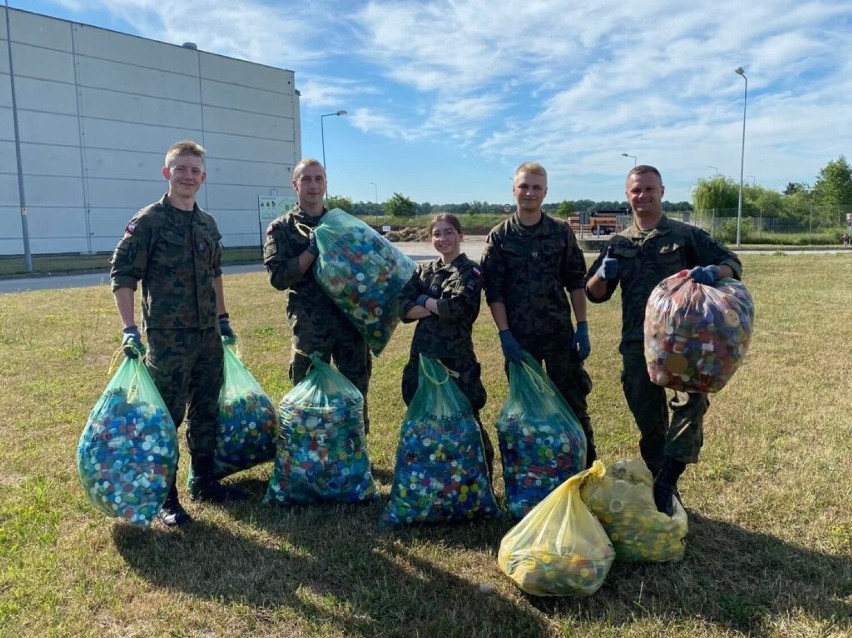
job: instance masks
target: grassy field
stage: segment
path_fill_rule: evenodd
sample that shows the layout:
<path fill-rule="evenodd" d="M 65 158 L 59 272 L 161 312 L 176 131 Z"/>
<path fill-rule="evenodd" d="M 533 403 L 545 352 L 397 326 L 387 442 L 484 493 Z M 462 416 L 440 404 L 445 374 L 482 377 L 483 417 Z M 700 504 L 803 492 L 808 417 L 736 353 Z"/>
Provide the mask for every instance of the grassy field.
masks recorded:
<path fill-rule="evenodd" d="M 690 524 L 685 560 L 676 564 L 615 564 L 602 588 L 590 598 L 538 599 L 524 595 L 497 569 L 496 554 L 501 537 L 513 524 L 505 520 L 385 530 L 376 525 L 384 504 L 306 507 L 289 510 L 259 504 L 273 467 L 268 463 L 232 479 L 253 494 L 255 501 L 221 508 L 185 503 L 197 522 L 182 532 L 134 528 L 99 513 L 87 502 L 76 475 L 75 450 L 88 413 L 107 381 L 110 361 L 119 344 L 119 321 L 107 286 L 0 296 L 0 637 L 284 636 L 479 637 L 839 637 L 852 635 L 852 370 L 850 327 L 852 312 L 852 255 L 744 255 L 745 280 L 756 300 L 756 331 L 745 363 L 724 390 L 711 398 L 702 462 L 689 468 L 680 485 Z M 226 277 L 226 292 L 243 359 L 276 402 L 290 387 L 285 375 L 290 334 L 283 313 L 283 295 L 272 290 L 260 272 Z M 587 365 L 596 386 L 589 400 L 603 463 L 637 456 L 637 434 L 620 392 L 617 346 L 621 305 L 616 301 L 589 310 L 593 350 Z M 401 326 L 377 364 L 370 392 L 372 423 L 370 450 L 383 498 L 390 492 L 398 429 L 404 414 L 398 383 L 411 338 L 411 326 Z M 506 395 L 499 344 L 486 310 L 476 325 L 475 338 L 490 399 L 482 417 L 490 429 Z M 183 463 L 178 479 L 183 486 L 187 467 Z M 502 498 L 502 479 L 494 481 Z"/>

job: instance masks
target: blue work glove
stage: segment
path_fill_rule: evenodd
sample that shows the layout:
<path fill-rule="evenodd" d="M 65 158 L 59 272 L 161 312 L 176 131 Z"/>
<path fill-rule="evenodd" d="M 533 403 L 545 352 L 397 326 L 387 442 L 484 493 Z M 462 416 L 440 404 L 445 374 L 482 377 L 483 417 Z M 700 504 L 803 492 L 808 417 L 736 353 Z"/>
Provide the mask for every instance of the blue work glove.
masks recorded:
<path fill-rule="evenodd" d="M 146 351 L 145 347 L 141 340 L 141 336 L 136 325 L 125 327 L 122 332 L 123 336 L 122 345 L 126 357 L 135 359 L 139 356 L 144 356 Z"/>
<path fill-rule="evenodd" d="M 591 349 L 590 339 L 587 321 L 577 322 L 575 333 L 571 343 L 571 348 L 576 351 L 581 361 L 584 361 L 590 355 Z"/>
<path fill-rule="evenodd" d="M 315 256 L 317 256 L 319 252 L 317 245 L 316 235 L 315 230 L 312 230 L 309 235 L 309 242 L 308 246 L 306 250 Z"/>
<path fill-rule="evenodd" d="M 513 363 L 521 363 L 523 352 L 522 348 L 509 329 L 499 331 L 499 335 L 503 352 L 506 359 Z"/>
<path fill-rule="evenodd" d="M 601 280 L 608 281 L 616 279 L 619 273 L 619 263 L 617 259 L 612 256 L 612 247 L 610 244 L 607 248 L 606 255 L 596 273 Z"/>
<path fill-rule="evenodd" d="M 688 274 L 691 279 L 700 284 L 707 285 L 712 285 L 719 279 L 720 271 L 719 267 L 714 265 L 703 267 L 699 266 L 691 269 Z"/>
<path fill-rule="evenodd" d="M 229 321 L 229 313 L 222 313 L 218 318 L 220 331 L 223 344 L 227 346 L 235 345 L 237 339 Z"/>
<path fill-rule="evenodd" d="M 417 305 L 426 307 L 425 306 L 427 301 L 430 297 L 426 294 L 422 294 L 417 297 L 416 302 Z"/>

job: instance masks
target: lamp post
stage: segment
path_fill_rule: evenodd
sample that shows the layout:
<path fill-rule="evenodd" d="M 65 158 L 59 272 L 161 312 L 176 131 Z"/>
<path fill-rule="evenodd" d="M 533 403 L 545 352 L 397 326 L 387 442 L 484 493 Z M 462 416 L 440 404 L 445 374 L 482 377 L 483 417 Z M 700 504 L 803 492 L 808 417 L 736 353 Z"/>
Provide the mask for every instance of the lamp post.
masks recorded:
<path fill-rule="evenodd" d="M 636 167 L 637 163 L 637 156 L 628 154 L 629 153 L 624 152 L 620 154 L 625 157 L 629 157 L 634 159 L 634 168 Z"/>
<path fill-rule="evenodd" d="M 734 72 L 742 76 L 745 82 L 744 89 L 743 123 L 742 132 L 741 161 L 741 168 L 739 194 L 738 210 L 737 217 L 736 244 L 738 248 L 741 244 L 742 207 L 743 209 L 743 184 L 744 162 L 745 135 L 746 119 L 747 97 L 747 78 L 742 67 L 737 67 Z"/>
<path fill-rule="evenodd" d="M 378 202 L 377 185 L 374 181 L 369 183 L 374 186 L 374 195 L 376 206 L 376 216 L 378 217 L 380 210 Z"/>
<path fill-rule="evenodd" d="M 751 178 L 753 183 L 753 186 L 756 186 L 756 177 L 752 175 L 748 175 L 745 177 Z"/>
<path fill-rule="evenodd" d="M 715 174 L 714 177 L 717 176 L 718 176 L 719 172 L 718 168 L 714 166 L 708 165 L 707 166 L 707 167 L 715 170 Z"/>
<path fill-rule="evenodd" d="M 347 115 L 347 110 L 338 110 L 338 111 L 321 115 L 321 138 L 322 148 L 323 166 L 326 170 L 326 175 L 327 173 L 326 158 L 325 154 L 324 135 L 324 118 L 332 116 L 342 116 Z"/>

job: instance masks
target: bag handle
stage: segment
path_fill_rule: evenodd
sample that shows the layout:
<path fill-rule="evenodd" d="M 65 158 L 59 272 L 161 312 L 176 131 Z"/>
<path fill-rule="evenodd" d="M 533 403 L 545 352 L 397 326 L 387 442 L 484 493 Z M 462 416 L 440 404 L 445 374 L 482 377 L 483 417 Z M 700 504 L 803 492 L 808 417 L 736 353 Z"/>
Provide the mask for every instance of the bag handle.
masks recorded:
<path fill-rule="evenodd" d="M 421 369 L 425 377 L 435 385 L 441 385 L 447 383 L 451 377 L 455 378 L 459 378 L 459 373 L 451 370 L 440 361 L 435 358 L 435 363 L 442 368 L 445 373 L 445 377 L 441 380 L 436 379 L 431 376 L 426 366 L 423 365 L 421 360 Z"/>
<path fill-rule="evenodd" d="M 539 372 L 532 368 L 526 361 L 522 361 L 520 365 L 527 372 L 534 387 L 539 393 L 548 394 L 552 396 L 554 395 L 553 389 L 546 383 Z"/>
<path fill-rule="evenodd" d="M 137 354 L 137 364 L 134 368 L 134 372 L 129 382 L 127 390 L 127 398 L 128 402 L 132 402 L 136 397 L 139 387 L 138 379 L 139 373 L 139 365 L 145 365 L 138 360 L 138 357 L 142 355 L 142 354 L 139 350 L 131 347 Z M 112 375 L 113 370 L 120 356 L 125 356 L 124 351 L 125 346 L 120 346 L 115 352 L 111 360 L 108 375 Z"/>

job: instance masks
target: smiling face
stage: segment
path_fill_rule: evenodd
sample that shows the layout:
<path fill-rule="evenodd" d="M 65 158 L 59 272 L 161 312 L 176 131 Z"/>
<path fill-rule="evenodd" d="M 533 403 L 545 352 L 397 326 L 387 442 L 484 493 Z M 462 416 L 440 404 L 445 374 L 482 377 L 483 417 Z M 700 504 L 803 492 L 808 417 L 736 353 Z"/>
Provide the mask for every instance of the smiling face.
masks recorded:
<path fill-rule="evenodd" d="M 547 192 L 547 176 L 527 171 L 520 171 L 515 176 L 513 186 L 513 193 L 517 206 L 519 214 L 523 215 L 525 214 L 532 215 L 539 212 Z"/>
<path fill-rule="evenodd" d="M 659 175 L 650 171 L 638 173 L 631 172 L 628 176 L 626 187 L 626 197 L 641 228 L 652 228 L 662 216 L 662 201 L 665 190 Z"/>
<path fill-rule="evenodd" d="M 441 259 L 444 264 L 447 264 L 454 260 L 460 253 L 460 243 L 462 239 L 462 233 L 450 222 L 443 218 L 432 223 L 430 229 L 431 241 L 434 249 L 441 255 Z"/>
<path fill-rule="evenodd" d="M 183 154 L 175 157 L 162 170 L 162 174 L 169 184 L 168 197 L 174 206 L 183 210 L 191 210 L 194 206 L 196 194 L 206 179 L 206 173 L 203 158 L 195 155 Z"/>

